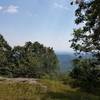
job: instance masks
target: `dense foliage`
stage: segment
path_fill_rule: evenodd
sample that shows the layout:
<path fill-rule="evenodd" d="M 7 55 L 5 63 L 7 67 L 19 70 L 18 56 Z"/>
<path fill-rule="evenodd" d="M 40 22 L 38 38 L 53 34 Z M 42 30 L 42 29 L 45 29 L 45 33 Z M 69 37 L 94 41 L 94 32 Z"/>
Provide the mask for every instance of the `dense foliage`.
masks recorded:
<path fill-rule="evenodd" d="M 99 72 L 100 74 L 100 71 L 96 68 L 94 63 L 92 62 L 96 59 L 76 59 L 73 61 L 73 65 L 74 67 L 71 73 L 70 72 L 71 77 L 75 79 L 73 82 L 75 82 L 74 86 L 77 87 L 75 86 L 79 86 L 84 90 L 91 92 L 95 92 L 96 90 L 96 89 L 100 88 L 100 80 L 98 74 Z"/>
<path fill-rule="evenodd" d="M 58 60 L 52 48 L 49 48 L 45 47 L 41 44 L 37 42 L 34 43 L 30 42 L 26 42 L 24 46 L 17 46 L 13 48 L 10 47 L 4 39 L 2 35 L 0 35 L 0 75 L 5 75 L 11 77 L 41 77 L 45 75 L 46 74 L 53 74 L 57 72 L 58 64 Z"/>
<path fill-rule="evenodd" d="M 73 39 L 70 41 L 72 42 L 71 47 L 75 50 L 77 54 L 79 54 L 79 58 L 80 58 L 82 59 L 75 60 L 74 63 L 74 67 L 71 73 L 71 76 L 77 81 L 75 82 L 79 82 L 79 86 L 86 88 L 88 90 L 93 90 L 95 88 L 99 88 L 100 86 L 100 0 L 76 0 L 78 7 L 75 12 L 75 14 L 76 18 L 75 23 L 80 26 L 79 28 L 75 29 L 74 30 L 73 35 Z M 84 59 L 82 58 L 81 57 L 80 54 L 83 54 L 81 53 L 86 54 L 91 53 L 92 57 L 88 59 Z M 72 2 L 71 4 L 73 4 Z"/>

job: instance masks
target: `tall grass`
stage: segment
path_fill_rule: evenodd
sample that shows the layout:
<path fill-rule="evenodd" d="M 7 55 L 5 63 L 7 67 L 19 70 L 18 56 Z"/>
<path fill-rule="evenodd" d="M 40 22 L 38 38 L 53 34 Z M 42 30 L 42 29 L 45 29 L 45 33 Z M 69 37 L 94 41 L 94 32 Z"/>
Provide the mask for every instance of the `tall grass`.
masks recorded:
<path fill-rule="evenodd" d="M 40 92 L 41 87 L 39 85 L 35 85 L 26 83 L 0 83 L 0 100 L 40 100 L 41 95 Z"/>
<path fill-rule="evenodd" d="M 91 94 L 81 92 L 77 89 L 74 89 L 67 85 L 63 85 L 61 82 L 52 80 L 44 79 L 40 79 L 42 80 L 37 81 L 37 84 L 34 84 L 26 82 L 8 82 L 2 79 L 2 81 L 0 81 L 0 100 L 100 100 L 100 96 L 95 96 Z"/>

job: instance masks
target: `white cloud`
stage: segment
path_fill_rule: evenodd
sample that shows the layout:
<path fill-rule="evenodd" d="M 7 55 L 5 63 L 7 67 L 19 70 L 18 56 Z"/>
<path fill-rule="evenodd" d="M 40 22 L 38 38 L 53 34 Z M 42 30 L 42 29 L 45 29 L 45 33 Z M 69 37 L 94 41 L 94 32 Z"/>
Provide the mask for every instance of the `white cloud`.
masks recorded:
<path fill-rule="evenodd" d="M 18 9 L 19 7 L 14 5 L 10 5 L 8 6 L 0 6 L 0 12 L 2 12 L 12 14 L 18 13 Z"/>
<path fill-rule="evenodd" d="M 2 5 L 1 7 L 0 5 L 0 12 L 3 8 Z"/>
<path fill-rule="evenodd" d="M 10 13 L 11 14 L 18 13 L 18 6 L 13 5 L 9 5 L 9 6 L 5 8 L 4 12 Z"/>
<path fill-rule="evenodd" d="M 58 8 L 66 10 L 68 9 L 66 0 L 58 1 L 56 0 L 53 5 L 54 5 L 54 8 Z"/>
<path fill-rule="evenodd" d="M 67 10 L 68 9 L 65 5 L 55 2 L 54 5 L 55 8 L 59 8 Z"/>

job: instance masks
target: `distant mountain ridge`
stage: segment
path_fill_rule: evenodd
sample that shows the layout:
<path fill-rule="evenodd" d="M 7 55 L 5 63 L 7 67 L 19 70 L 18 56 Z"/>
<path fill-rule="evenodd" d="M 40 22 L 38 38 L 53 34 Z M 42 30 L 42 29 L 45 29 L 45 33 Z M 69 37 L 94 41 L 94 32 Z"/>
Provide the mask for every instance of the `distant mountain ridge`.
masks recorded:
<path fill-rule="evenodd" d="M 72 53 L 58 53 L 56 54 L 60 63 L 60 70 L 61 72 L 65 72 L 71 69 L 72 67 L 72 61 L 75 57 L 76 56 Z"/>
<path fill-rule="evenodd" d="M 74 55 L 76 54 L 72 53 L 66 53 L 62 52 L 64 53 L 56 53 L 57 56 L 60 63 L 60 71 L 62 72 L 66 72 L 72 69 L 72 60 L 78 57 Z M 84 58 L 92 58 L 92 57 L 91 53 L 86 53 L 88 54 L 82 54 L 80 55 Z"/>

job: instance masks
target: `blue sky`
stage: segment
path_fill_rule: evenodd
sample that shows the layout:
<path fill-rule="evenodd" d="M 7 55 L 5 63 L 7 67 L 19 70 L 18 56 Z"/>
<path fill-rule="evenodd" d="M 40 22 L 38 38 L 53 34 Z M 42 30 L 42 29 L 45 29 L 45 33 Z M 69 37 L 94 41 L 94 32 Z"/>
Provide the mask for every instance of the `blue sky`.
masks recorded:
<path fill-rule="evenodd" d="M 74 24 L 74 7 L 70 5 L 70 0 L 0 0 L 0 32 L 5 38 L 11 46 L 18 45 L 25 45 L 23 44 L 27 41 L 30 41 L 35 42 L 33 41 L 38 41 L 48 47 L 53 47 L 55 51 L 60 52 L 69 52 L 73 50 L 71 49 L 70 48 L 70 44 L 68 41 L 72 38 L 71 34 L 73 29 L 75 25 Z"/>

